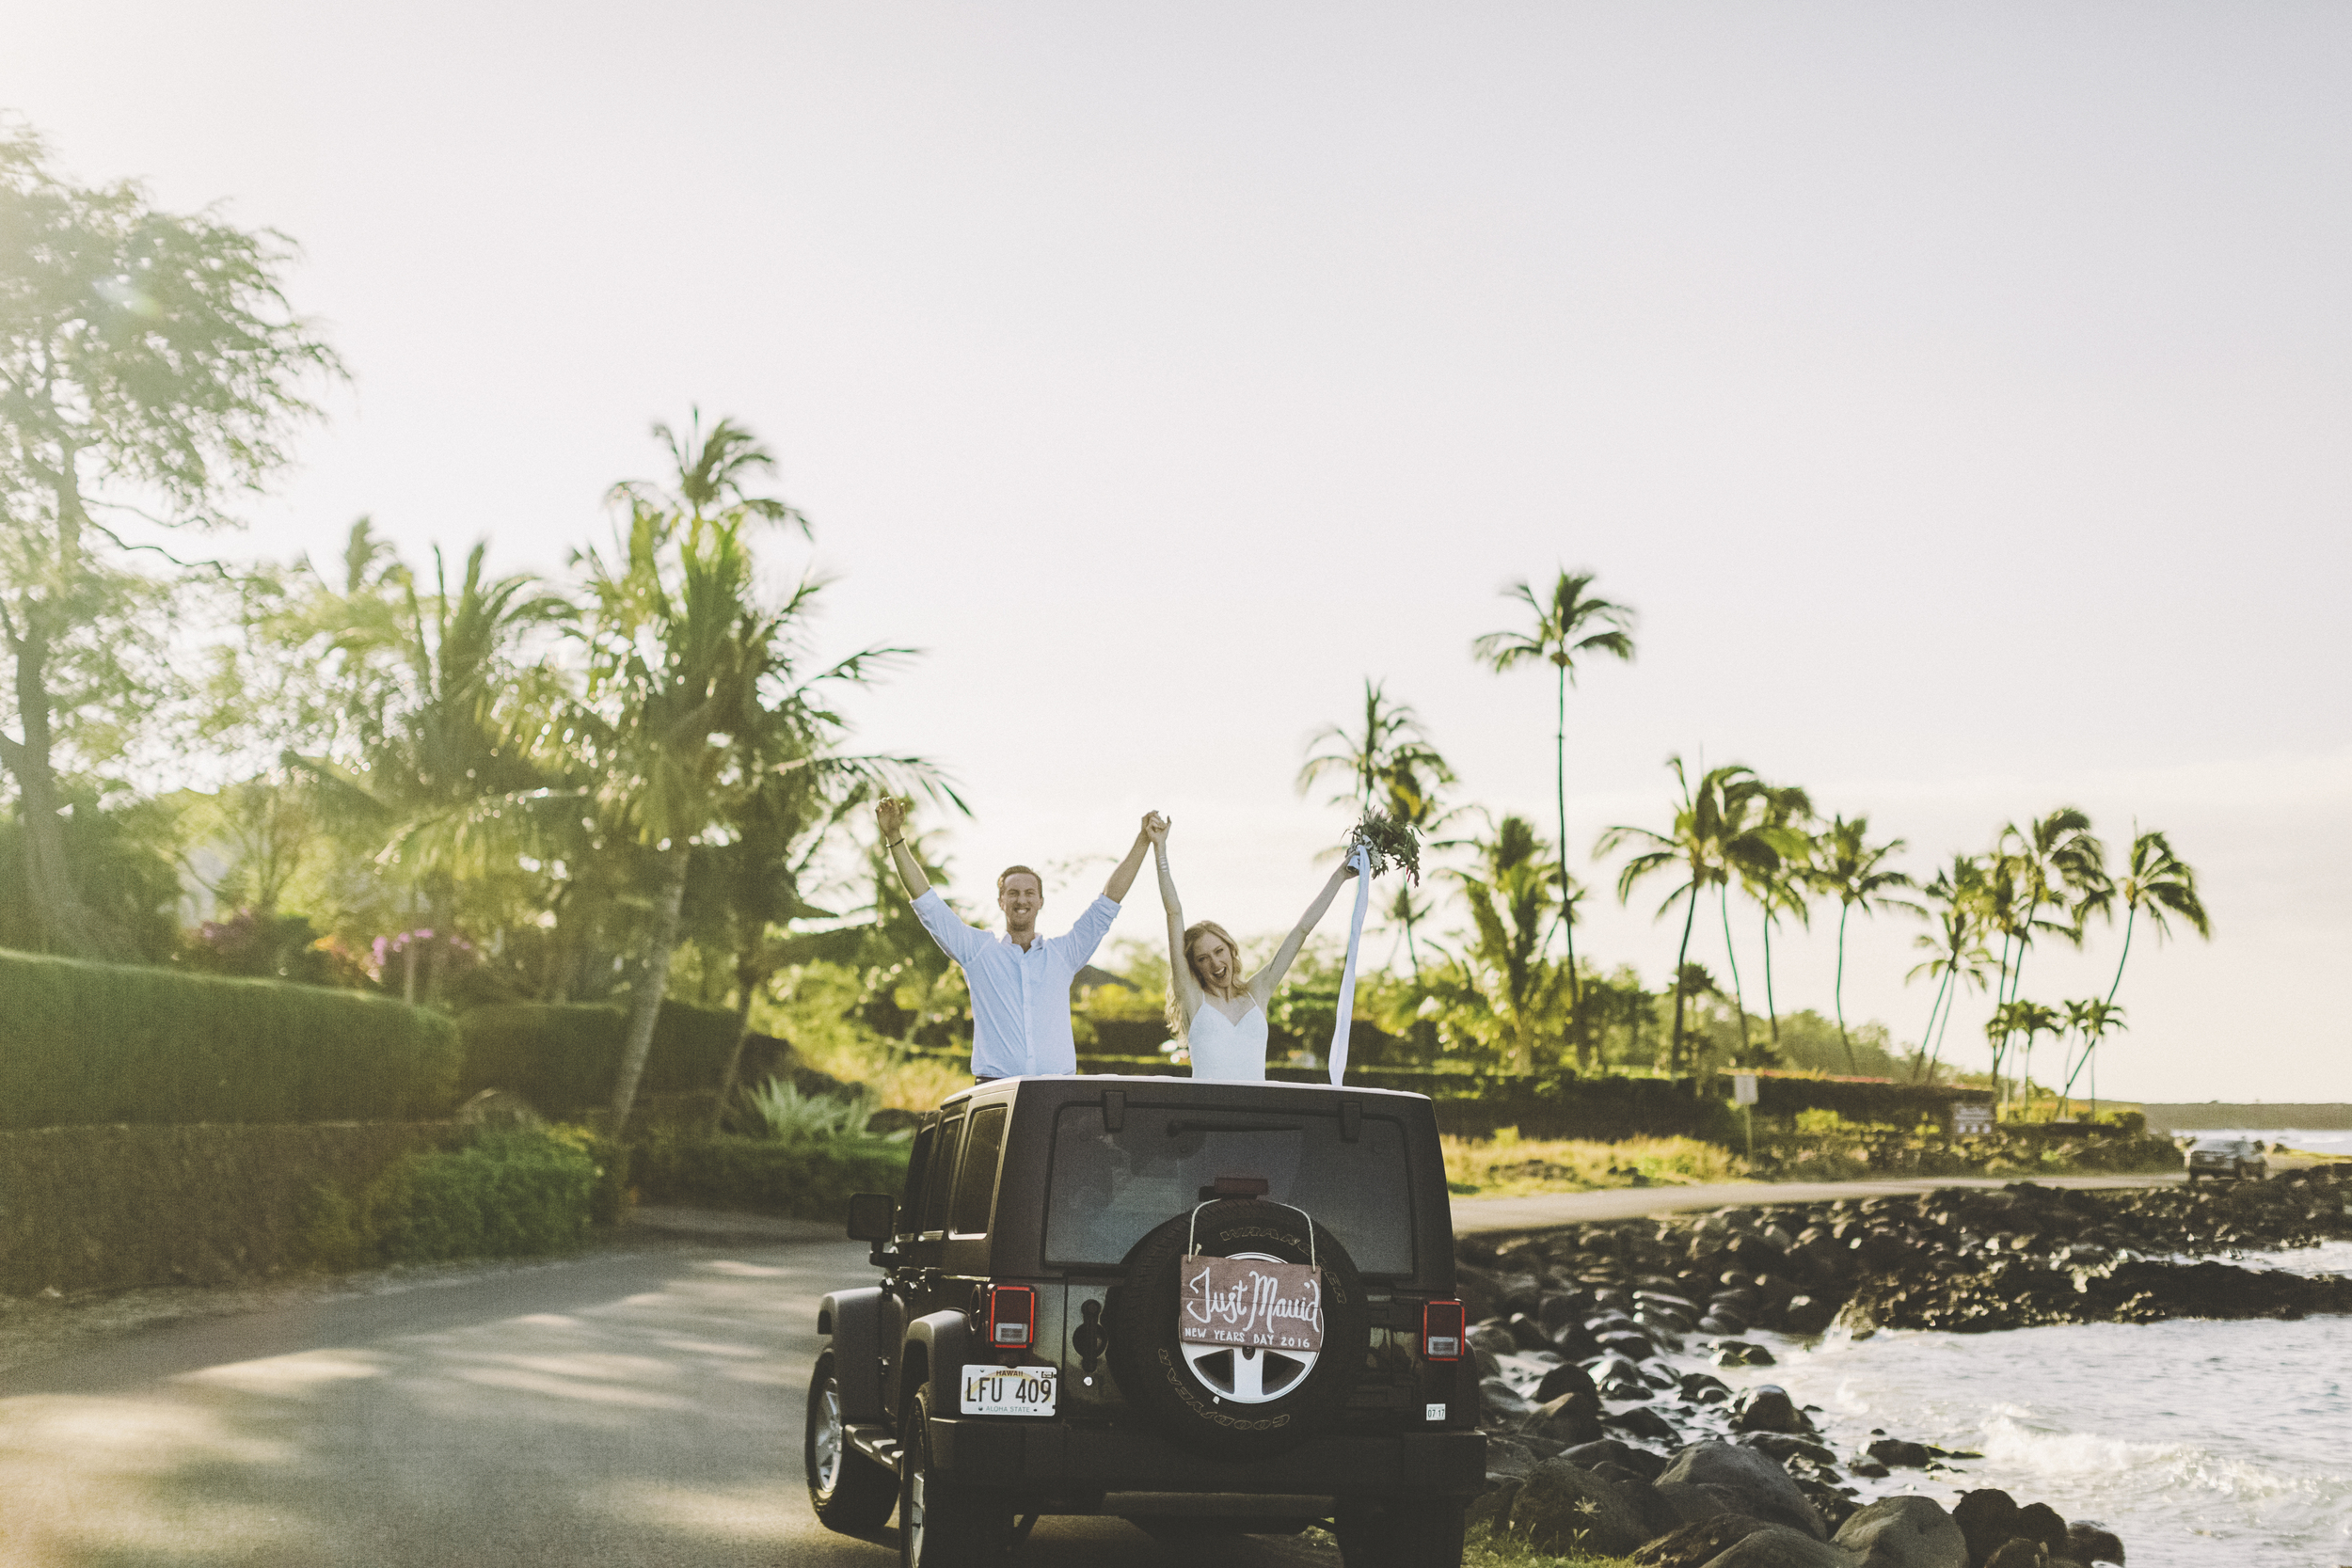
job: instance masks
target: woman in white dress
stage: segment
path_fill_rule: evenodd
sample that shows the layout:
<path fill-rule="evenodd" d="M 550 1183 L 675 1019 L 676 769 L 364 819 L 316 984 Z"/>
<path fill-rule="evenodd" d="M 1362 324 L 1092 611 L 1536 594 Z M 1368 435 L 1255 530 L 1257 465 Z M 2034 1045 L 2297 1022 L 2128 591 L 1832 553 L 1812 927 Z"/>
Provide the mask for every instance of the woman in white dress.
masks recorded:
<path fill-rule="evenodd" d="M 1170 872 L 1168 851 L 1168 819 L 1159 817 L 1149 832 L 1154 846 L 1159 885 L 1167 916 L 1170 957 L 1169 1020 L 1188 1044 L 1193 1077 L 1200 1079 L 1263 1081 L 1269 1030 L 1264 1008 L 1313 927 L 1326 913 L 1341 887 L 1358 873 L 1351 863 L 1339 866 L 1273 957 L 1255 975 L 1241 977 L 1239 946 L 1221 926 L 1205 920 L 1187 927 Z"/>

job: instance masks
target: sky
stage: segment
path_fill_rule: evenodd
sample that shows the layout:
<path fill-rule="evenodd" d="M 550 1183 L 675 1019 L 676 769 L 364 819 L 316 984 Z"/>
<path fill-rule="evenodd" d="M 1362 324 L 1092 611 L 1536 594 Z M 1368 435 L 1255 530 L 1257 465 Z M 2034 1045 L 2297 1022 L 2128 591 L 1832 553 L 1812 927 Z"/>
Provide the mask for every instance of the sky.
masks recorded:
<path fill-rule="evenodd" d="M 776 571 L 832 573 L 820 645 L 916 644 L 924 657 L 855 705 L 863 742 L 937 757 L 976 809 L 946 827 L 951 885 L 975 896 L 1008 861 L 1049 867 L 1048 926 L 1089 896 L 1147 808 L 1168 811 L 1188 913 L 1266 934 L 1297 918 L 1350 815 L 1293 787 L 1310 736 L 1356 710 L 1367 677 L 1414 707 L 1474 804 L 1553 823 L 1549 671 L 1486 672 L 1470 641 L 1518 623 L 1505 586 L 1577 568 L 1638 613 L 1636 661 L 1585 671 L 1568 706 L 1571 863 L 1597 886 L 1580 951 L 1664 976 L 1679 932 L 1589 858 L 1601 828 L 1668 821 L 1668 755 L 1747 765 L 1906 842 L 1912 870 L 1989 845 L 2002 824 L 2078 803 L 2120 853 L 2135 824 L 2163 829 L 2202 876 L 2214 940 L 2136 941 L 2101 1091 L 2143 1099 L 2352 1100 L 2343 887 L 2352 858 L 2352 679 L 2344 613 L 2352 384 L 2352 12 L 2337 5 L 1995 4 L 930 5 L 412 6 L 0 2 L 0 98 L 83 180 L 143 179 L 158 201 L 284 230 L 304 247 L 290 288 L 354 372 L 231 548 L 326 560 L 360 514 L 415 555 L 490 538 L 495 566 L 554 575 L 610 529 L 606 489 L 660 467 L 649 422 L 733 415 L 769 441 L 815 543 L 773 542 Z M 1916 923 L 1883 915 L 1849 931 L 1845 1006 L 1916 1039 L 1931 995 L 1905 981 Z M 2083 954 L 2036 951 L 2024 993 L 2042 1001 L 2106 993 L 2119 933 L 2095 927 Z M 1782 1006 L 1831 1006 L 1834 918 L 1775 948 Z M 1157 900 L 1142 889 L 1113 938 L 1157 939 Z M 1754 916 L 1734 911 L 1743 975 L 1757 987 Z M 1984 1065 L 1979 1017 L 1962 1012 L 1963 1065 Z M 1720 928 L 1692 957 L 1725 974 Z"/>

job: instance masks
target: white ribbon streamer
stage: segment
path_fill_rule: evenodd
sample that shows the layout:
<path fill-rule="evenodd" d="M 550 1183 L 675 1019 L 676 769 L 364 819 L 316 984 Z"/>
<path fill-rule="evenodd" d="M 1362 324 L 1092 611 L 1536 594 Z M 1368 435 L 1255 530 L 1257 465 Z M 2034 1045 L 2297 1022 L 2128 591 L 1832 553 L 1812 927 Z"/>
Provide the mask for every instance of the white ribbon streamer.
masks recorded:
<path fill-rule="evenodd" d="M 1359 844 L 1349 856 L 1349 863 L 1358 868 L 1357 894 L 1352 915 L 1345 959 L 1337 1002 L 1337 1016 L 1334 1035 L 1328 1056 L 1329 1081 L 1333 1086 L 1341 1085 L 1348 1059 L 1359 945 L 1368 908 L 1372 878 L 1368 850 Z"/>

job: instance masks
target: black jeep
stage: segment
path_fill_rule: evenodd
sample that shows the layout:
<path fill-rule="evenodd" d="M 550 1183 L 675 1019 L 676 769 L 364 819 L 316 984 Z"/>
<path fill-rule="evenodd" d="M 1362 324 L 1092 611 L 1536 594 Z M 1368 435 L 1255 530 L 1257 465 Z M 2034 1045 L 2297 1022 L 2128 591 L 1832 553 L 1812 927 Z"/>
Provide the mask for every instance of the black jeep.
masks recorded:
<path fill-rule="evenodd" d="M 1425 1097 L 1353 1087 L 1091 1076 L 1006 1079 L 951 1097 L 916 1131 L 903 1201 L 869 1194 L 851 1200 L 850 1235 L 872 1243 L 882 1283 L 824 1297 L 806 1418 L 806 1473 L 814 1510 L 834 1530 L 869 1533 L 898 1510 L 908 1568 L 993 1561 L 1042 1513 L 1112 1513 L 1164 1538 L 1333 1528 L 1348 1568 L 1456 1568 L 1466 1502 L 1484 1483 L 1476 1368 L 1464 1344 L 1448 1199 L 1433 1108 Z"/>

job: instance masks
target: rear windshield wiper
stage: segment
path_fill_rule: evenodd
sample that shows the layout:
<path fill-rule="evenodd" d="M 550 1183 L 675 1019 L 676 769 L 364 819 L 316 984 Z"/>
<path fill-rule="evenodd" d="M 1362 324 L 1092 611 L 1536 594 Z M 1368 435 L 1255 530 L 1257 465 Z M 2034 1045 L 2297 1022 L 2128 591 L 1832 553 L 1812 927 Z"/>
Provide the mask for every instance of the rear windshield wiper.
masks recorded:
<path fill-rule="evenodd" d="M 1172 1119 L 1168 1123 L 1167 1135 L 1172 1137 L 1187 1132 L 1295 1132 L 1303 1130 L 1301 1123 L 1268 1123 L 1194 1119 Z"/>

